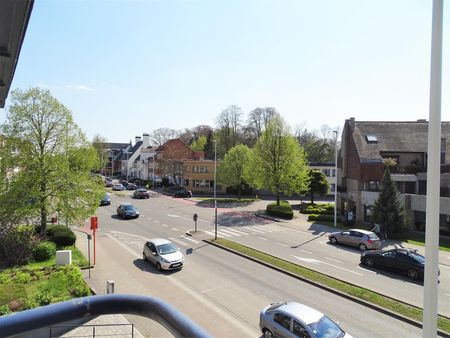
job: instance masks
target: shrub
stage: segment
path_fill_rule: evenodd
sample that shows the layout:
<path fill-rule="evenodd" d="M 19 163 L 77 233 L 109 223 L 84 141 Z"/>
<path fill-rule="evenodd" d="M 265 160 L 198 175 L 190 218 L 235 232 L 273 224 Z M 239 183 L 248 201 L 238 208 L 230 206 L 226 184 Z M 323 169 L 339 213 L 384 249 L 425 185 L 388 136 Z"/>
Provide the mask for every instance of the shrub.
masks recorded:
<path fill-rule="evenodd" d="M 308 221 L 319 221 L 334 222 L 334 215 L 326 215 L 314 214 L 310 214 L 308 217 Z M 337 221 L 341 222 L 339 215 L 337 218 Z"/>
<path fill-rule="evenodd" d="M 23 305 L 23 310 L 26 310 L 38 307 L 39 305 L 35 300 L 29 299 L 25 299 Z"/>
<path fill-rule="evenodd" d="M 71 229 L 66 226 L 62 225 L 56 225 L 54 226 L 49 228 L 47 232 L 47 236 L 48 236 L 50 241 L 54 242 L 58 247 L 67 246 L 73 245 L 74 244 L 76 240 L 76 236 Z"/>
<path fill-rule="evenodd" d="M 280 201 L 280 205 L 278 207 L 275 202 L 268 205 L 267 205 L 266 209 L 266 213 L 269 215 L 280 217 L 286 219 L 292 219 L 293 217 L 293 211 L 291 206 L 288 201 Z"/>
<path fill-rule="evenodd" d="M 6 315 L 11 313 L 11 312 L 8 305 L 3 305 L 1 306 L 0 307 L 0 316 Z"/>
<path fill-rule="evenodd" d="M 0 265 L 9 266 L 21 265 L 27 262 L 32 256 L 35 240 L 35 236 L 34 227 L 31 225 L 21 225 L 2 230 L 4 231 L 0 232 L 0 254 Z"/>
<path fill-rule="evenodd" d="M 51 303 L 51 297 L 48 292 L 40 292 L 36 298 L 36 300 L 39 304 L 41 306 L 47 305 Z"/>
<path fill-rule="evenodd" d="M 42 242 L 38 243 L 33 253 L 33 256 L 35 260 L 39 262 L 48 260 L 54 256 L 56 252 L 56 244 L 53 242 L 44 241 L 46 242 Z"/>
<path fill-rule="evenodd" d="M 17 272 L 15 276 L 15 282 L 17 283 L 21 283 L 25 284 L 31 281 L 32 279 L 31 275 L 29 273 L 25 272 Z"/>

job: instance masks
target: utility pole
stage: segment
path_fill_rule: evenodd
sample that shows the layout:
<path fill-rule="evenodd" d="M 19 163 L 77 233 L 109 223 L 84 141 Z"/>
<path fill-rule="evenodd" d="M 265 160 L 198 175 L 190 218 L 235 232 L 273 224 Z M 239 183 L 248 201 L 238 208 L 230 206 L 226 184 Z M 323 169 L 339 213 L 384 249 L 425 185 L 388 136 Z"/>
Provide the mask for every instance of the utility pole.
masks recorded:
<path fill-rule="evenodd" d="M 215 240 L 217 240 L 217 207 L 216 188 L 216 171 L 217 153 L 216 147 L 217 143 L 216 140 L 213 140 L 214 144 L 214 199 L 215 217 Z"/>

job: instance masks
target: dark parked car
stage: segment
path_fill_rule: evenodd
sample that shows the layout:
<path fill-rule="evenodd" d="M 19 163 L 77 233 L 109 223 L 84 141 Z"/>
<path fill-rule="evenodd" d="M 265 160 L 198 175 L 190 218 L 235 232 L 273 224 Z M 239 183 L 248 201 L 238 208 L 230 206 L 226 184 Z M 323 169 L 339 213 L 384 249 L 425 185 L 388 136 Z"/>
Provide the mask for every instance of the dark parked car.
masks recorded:
<path fill-rule="evenodd" d="M 105 193 L 100 202 L 100 206 L 110 205 L 111 203 L 110 195 L 107 193 Z"/>
<path fill-rule="evenodd" d="M 138 218 L 139 216 L 139 212 L 134 206 L 129 203 L 125 203 L 120 205 L 119 206 L 117 209 L 117 213 L 118 217 L 125 219 L 134 218 Z"/>
<path fill-rule="evenodd" d="M 150 196 L 149 192 L 145 189 L 141 189 L 143 188 L 135 190 L 133 194 L 133 198 L 139 198 L 137 199 L 147 198 L 147 200 Z"/>
<path fill-rule="evenodd" d="M 129 181 L 123 180 L 119 182 L 125 187 L 128 187 L 126 186 L 130 183 L 128 182 Z"/>
<path fill-rule="evenodd" d="M 374 267 L 394 271 L 405 275 L 412 280 L 423 279 L 424 275 L 425 257 L 421 255 L 415 250 L 399 248 L 399 249 L 386 250 L 384 251 L 380 250 L 362 253 L 360 260 L 362 264 L 368 267 Z"/>
<path fill-rule="evenodd" d="M 180 191 L 176 191 L 173 195 L 173 197 L 178 198 L 188 198 L 192 197 L 192 192 L 189 190 L 178 190 Z"/>
<path fill-rule="evenodd" d="M 133 190 L 137 189 L 137 185 L 133 183 L 128 183 L 128 185 L 126 187 L 127 190 Z"/>

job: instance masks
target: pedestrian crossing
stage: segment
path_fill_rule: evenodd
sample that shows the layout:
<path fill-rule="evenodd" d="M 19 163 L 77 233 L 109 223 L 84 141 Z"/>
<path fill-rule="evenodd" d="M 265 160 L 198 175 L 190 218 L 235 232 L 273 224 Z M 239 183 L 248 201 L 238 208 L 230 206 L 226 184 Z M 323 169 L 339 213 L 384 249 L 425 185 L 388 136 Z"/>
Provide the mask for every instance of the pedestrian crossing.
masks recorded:
<path fill-rule="evenodd" d="M 261 225 L 259 226 L 252 226 L 242 227 L 238 229 L 232 228 L 226 228 L 226 229 L 222 227 L 218 228 L 217 232 L 217 236 L 220 237 L 226 238 L 246 236 L 253 235 L 259 235 L 267 233 L 271 233 L 285 230 L 284 228 L 271 225 Z M 202 231 L 208 234 L 208 235 L 215 236 L 214 231 L 206 231 Z"/>

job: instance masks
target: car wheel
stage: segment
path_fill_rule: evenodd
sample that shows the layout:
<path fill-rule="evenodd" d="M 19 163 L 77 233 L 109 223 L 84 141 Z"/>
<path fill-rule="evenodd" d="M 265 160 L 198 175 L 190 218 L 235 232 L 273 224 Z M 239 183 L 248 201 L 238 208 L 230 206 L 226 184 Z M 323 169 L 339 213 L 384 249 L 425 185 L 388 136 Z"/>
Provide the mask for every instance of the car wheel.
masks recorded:
<path fill-rule="evenodd" d="M 331 236 L 330 241 L 332 244 L 336 244 L 337 242 L 337 241 L 336 237 L 332 237 Z"/>
<path fill-rule="evenodd" d="M 268 329 L 264 329 L 263 332 L 263 334 L 264 338 L 274 338 L 274 336 L 272 332 Z"/>
<path fill-rule="evenodd" d="M 365 266 L 366 265 L 368 267 L 373 267 L 374 265 L 374 260 L 372 258 L 368 257 L 366 257 L 363 262 Z"/>
<path fill-rule="evenodd" d="M 415 269 L 409 269 L 407 272 L 408 279 L 409 278 L 413 280 L 416 280 L 417 279 L 419 275 L 417 270 Z"/>
<path fill-rule="evenodd" d="M 161 264 L 158 262 L 156 265 L 156 269 L 159 271 L 163 270 L 162 269 Z"/>
<path fill-rule="evenodd" d="M 363 243 L 362 242 L 359 246 L 359 248 L 362 252 L 363 251 L 367 250 L 367 246 Z"/>
<path fill-rule="evenodd" d="M 147 258 L 144 252 L 143 253 L 143 260 L 146 261 L 147 261 Z"/>

